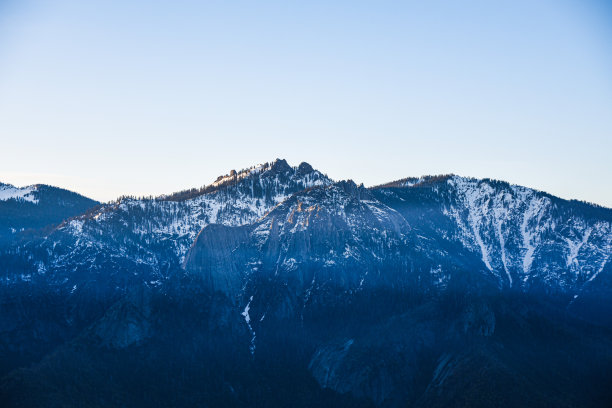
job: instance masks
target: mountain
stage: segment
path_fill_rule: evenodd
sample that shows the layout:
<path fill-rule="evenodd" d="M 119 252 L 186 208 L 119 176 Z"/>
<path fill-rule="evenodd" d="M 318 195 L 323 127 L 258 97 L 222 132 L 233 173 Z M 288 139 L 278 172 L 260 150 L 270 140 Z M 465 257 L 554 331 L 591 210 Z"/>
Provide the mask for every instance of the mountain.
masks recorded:
<path fill-rule="evenodd" d="M 238 172 L 232 171 L 205 188 L 151 199 L 124 198 L 111 203 L 101 205 L 65 221 L 44 236 L 38 236 L 0 252 L 0 264 L 5 265 L 1 300 L 3 308 L 10 312 L 2 319 L 7 329 L 0 360 L 7 359 L 5 371 L 20 365 L 24 361 L 34 361 L 78 333 L 134 288 L 163 286 L 163 283 L 181 274 L 183 259 L 198 232 L 209 223 L 236 225 L 252 222 L 294 192 L 331 183 L 326 176 L 305 163 L 295 167 L 289 166 L 285 160 L 278 160 Z M 23 341 L 34 341 L 29 347 L 23 347 Z"/>
<path fill-rule="evenodd" d="M 576 201 L 563 200 L 545 193 L 499 181 L 470 179 L 454 176 L 427 178 L 409 186 L 400 187 L 395 183 L 375 189 L 378 198 L 401 213 L 410 224 L 422 231 L 422 235 L 435 240 L 442 247 L 449 246 L 449 255 L 462 253 L 472 258 L 471 262 L 496 280 L 499 286 L 530 293 L 544 292 L 549 296 L 557 296 L 573 308 L 583 300 L 585 295 L 594 296 L 598 290 L 609 291 L 612 287 L 608 278 L 612 265 L 609 261 L 612 253 L 612 213 L 610 209 Z M 607 324 L 612 323 L 612 309 L 604 307 L 600 314 L 583 316 L 590 319 L 605 319 Z"/>
<path fill-rule="evenodd" d="M 44 235 L 16 242 L 0 254 L 3 275 L 0 353 L 0 392 L 9 406 L 73 406 L 289 406 L 608 406 L 612 398 L 608 385 L 612 373 L 612 266 L 612 210 L 493 180 L 446 175 L 404 179 L 370 188 L 348 181 L 335 182 L 305 163 L 293 168 L 284 159 L 221 176 L 208 186 L 150 199 L 123 198 L 72 217 Z"/>
<path fill-rule="evenodd" d="M 55 225 L 70 217 L 77 216 L 100 203 L 73 192 L 59 188 L 40 184 L 19 188 L 9 184 L 0 183 L 0 245 L 18 238 L 27 230 L 35 230 L 51 225 Z"/>
<path fill-rule="evenodd" d="M 258 221 L 238 228 L 214 226 L 202 229 L 185 264 L 187 272 L 199 274 L 209 281 L 212 288 L 233 296 L 250 297 L 243 293 L 251 278 L 278 276 L 283 283 L 298 280 L 299 290 L 304 292 L 312 280 L 352 290 L 369 286 L 408 287 L 420 286 L 419 291 L 445 291 L 454 279 L 461 279 L 473 272 L 478 285 L 488 284 L 494 291 L 505 290 L 553 295 L 573 307 L 595 288 L 612 289 L 606 277 L 612 266 L 608 261 L 612 250 L 612 211 L 582 203 L 570 202 L 507 183 L 448 176 L 405 186 L 389 185 L 368 190 L 349 181 L 294 194 Z M 612 317 L 612 310 L 600 305 L 601 314 L 582 316 L 594 320 Z"/>

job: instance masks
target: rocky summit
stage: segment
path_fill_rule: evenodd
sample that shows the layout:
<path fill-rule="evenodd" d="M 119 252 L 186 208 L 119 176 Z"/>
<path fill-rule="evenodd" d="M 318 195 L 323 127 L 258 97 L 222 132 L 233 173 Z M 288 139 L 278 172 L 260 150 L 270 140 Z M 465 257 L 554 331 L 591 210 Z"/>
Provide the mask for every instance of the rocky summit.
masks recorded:
<path fill-rule="evenodd" d="M 0 399 L 6 407 L 190 406 L 479 407 L 604 407 L 612 405 L 612 209 L 578 201 L 569 201 L 538 191 L 496 180 L 467 178 L 453 175 L 412 177 L 369 188 L 351 181 L 334 181 L 305 162 L 293 168 L 284 159 L 225 174 L 204 187 L 151 198 L 124 197 L 111 203 L 98 203 L 77 194 L 47 186 L 16 187 L 0 183 Z"/>

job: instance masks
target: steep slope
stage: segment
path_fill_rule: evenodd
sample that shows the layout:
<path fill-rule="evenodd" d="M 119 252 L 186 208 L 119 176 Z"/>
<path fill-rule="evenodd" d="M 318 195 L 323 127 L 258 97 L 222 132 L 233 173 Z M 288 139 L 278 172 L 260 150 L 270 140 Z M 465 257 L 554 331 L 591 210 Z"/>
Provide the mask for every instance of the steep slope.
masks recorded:
<path fill-rule="evenodd" d="M 294 282 L 304 291 L 314 280 L 348 288 L 352 285 L 356 288 L 366 280 L 368 269 L 374 269 L 388 253 L 406 252 L 410 245 L 407 241 L 409 227 L 399 214 L 373 199 L 367 190 L 349 181 L 298 193 L 286 200 L 261 220 L 251 225 L 235 228 L 212 225 L 202 230 L 186 260 L 186 271 L 200 275 L 211 284 L 211 289 L 221 291 L 232 297 L 241 296 L 241 289 L 248 283 L 247 279 L 256 275 L 258 279 L 276 276 L 284 282 Z M 316 271 L 319 276 L 312 275 Z"/>
<path fill-rule="evenodd" d="M 588 293 L 595 295 L 595 287 L 611 290 L 610 279 L 612 267 L 609 261 L 612 253 L 612 210 L 579 202 L 563 200 L 541 192 L 499 181 L 470 179 L 456 176 L 443 176 L 402 181 L 371 189 L 372 193 L 380 200 L 400 213 L 420 233 L 436 241 L 439 247 L 446 248 L 455 255 L 461 254 L 470 259 L 474 267 L 484 269 L 497 280 L 499 287 L 524 291 L 555 293 L 568 305 L 573 307 L 582 301 L 581 297 Z M 592 319 L 599 320 L 612 315 L 612 308 L 607 308 Z M 599 285 L 592 284 L 599 279 Z"/>

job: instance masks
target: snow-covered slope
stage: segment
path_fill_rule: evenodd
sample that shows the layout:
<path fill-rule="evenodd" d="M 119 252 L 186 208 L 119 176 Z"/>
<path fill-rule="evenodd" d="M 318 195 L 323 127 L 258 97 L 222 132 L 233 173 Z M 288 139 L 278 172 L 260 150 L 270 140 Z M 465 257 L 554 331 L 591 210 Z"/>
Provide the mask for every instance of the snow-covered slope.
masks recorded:
<path fill-rule="evenodd" d="M 612 226 L 609 219 L 596 219 L 569 208 L 565 209 L 562 203 L 546 195 L 527 188 L 458 177 L 453 177 L 447 182 L 456 193 L 457 203 L 448 205 L 444 212 L 456 221 L 458 228 L 456 236 L 467 247 L 480 252 L 484 265 L 508 285 L 528 285 L 530 280 L 536 280 L 551 286 L 568 286 L 585 283 L 593 279 L 605 268 L 612 250 Z"/>
<path fill-rule="evenodd" d="M 397 209 L 421 234 L 437 241 L 440 248 L 447 248 L 450 256 L 462 253 L 478 259 L 476 265 L 494 277 L 500 287 L 528 290 L 545 288 L 570 294 L 576 296 L 603 272 L 610 269 L 609 259 L 612 252 L 612 210 L 580 202 L 567 201 L 532 189 L 492 180 L 480 180 L 455 176 L 425 177 L 413 183 L 398 182 L 374 189 L 375 194 L 380 200 Z"/>
<path fill-rule="evenodd" d="M 223 176 L 206 188 L 204 193 L 185 200 L 172 200 L 172 196 L 146 200 L 124 199 L 116 203 L 104 206 L 94 213 L 71 222 L 63 228 L 75 234 L 89 233 L 89 237 L 94 237 L 102 230 L 116 229 L 113 233 L 119 233 L 150 243 L 154 241 L 168 243 L 181 261 L 198 233 L 204 226 L 215 223 L 234 226 L 252 223 L 293 193 L 316 186 L 332 183 L 326 176 L 304 163 L 297 167 L 291 167 L 283 160 L 278 160 L 271 164 L 257 166 L 241 172 Z"/>
<path fill-rule="evenodd" d="M 37 186 L 31 186 L 23 187 L 19 188 L 9 184 L 4 184 L 0 183 L 0 201 L 14 200 L 21 201 L 26 201 L 31 202 L 37 204 L 38 200 L 36 197 L 35 193 L 37 190 Z"/>
<path fill-rule="evenodd" d="M 297 167 L 290 167 L 284 159 L 219 178 L 216 182 L 184 200 L 169 195 L 153 199 L 124 198 L 113 203 L 102 205 L 80 216 L 68 220 L 43 239 L 29 243 L 26 250 L 37 253 L 35 270 L 8 279 L 31 278 L 32 274 L 47 273 L 57 283 L 64 282 L 62 286 L 72 288 L 77 284 L 77 291 L 94 275 L 99 282 L 108 281 L 108 277 L 126 276 L 130 279 L 120 278 L 121 286 L 131 285 L 135 281 L 151 285 L 158 285 L 182 264 L 184 257 L 200 230 L 208 224 L 241 225 L 253 223 L 292 194 L 312 187 L 330 184 L 331 180 L 305 163 Z M 116 285 L 114 277 L 108 284 Z"/>

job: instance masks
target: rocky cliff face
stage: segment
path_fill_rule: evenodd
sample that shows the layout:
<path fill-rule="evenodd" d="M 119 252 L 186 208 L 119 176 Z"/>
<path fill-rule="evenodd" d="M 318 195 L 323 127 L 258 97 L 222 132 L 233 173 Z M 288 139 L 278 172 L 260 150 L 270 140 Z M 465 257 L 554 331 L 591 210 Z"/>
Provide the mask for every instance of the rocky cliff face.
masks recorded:
<path fill-rule="evenodd" d="M 221 290 L 231 297 L 250 297 L 250 293 L 241 291 L 250 285 L 252 281 L 264 279 L 275 279 L 286 283 L 302 294 L 318 285 L 328 285 L 350 290 L 358 290 L 367 281 L 377 284 L 385 258 L 389 263 L 400 260 L 400 253 L 407 257 L 410 247 L 410 229 L 404 219 L 392 209 L 373 199 L 369 191 L 350 182 L 342 182 L 333 185 L 314 189 L 293 195 L 282 203 L 260 220 L 246 227 L 234 227 L 222 228 L 212 225 L 203 229 L 190 251 L 185 266 L 187 272 L 204 275 L 206 279 L 214 281 L 227 276 L 230 270 L 234 281 L 233 285 L 212 286 L 214 290 Z"/>

